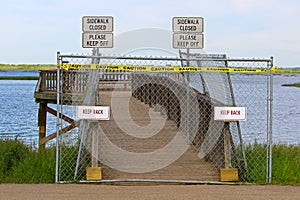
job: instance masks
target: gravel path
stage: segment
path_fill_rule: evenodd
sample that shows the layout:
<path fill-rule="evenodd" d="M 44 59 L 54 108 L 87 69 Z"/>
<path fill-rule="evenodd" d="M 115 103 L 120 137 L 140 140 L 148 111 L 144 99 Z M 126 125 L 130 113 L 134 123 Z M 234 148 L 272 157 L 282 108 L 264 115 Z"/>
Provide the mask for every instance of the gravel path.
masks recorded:
<path fill-rule="evenodd" d="M 232 200 L 251 199 L 255 200 L 276 199 L 286 199 L 293 200 L 300 199 L 300 187 L 292 186 L 273 186 L 269 185 L 265 186 L 259 186 L 255 185 L 247 186 L 210 185 L 156 185 L 132 186 L 102 185 L 80 184 L 0 184 L 0 200 L 40 200 L 49 200 L 53 199 L 58 200 L 68 200 L 87 199 L 91 200 L 106 199 L 114 200 L 119 199 L 126 200 L 135 199 L 133 200 L 142 199 L 148 200 L 161 199 L 171 199 L 175 200 L 180 199 L 203 199 L 208 200 L 217 199 Z"/>

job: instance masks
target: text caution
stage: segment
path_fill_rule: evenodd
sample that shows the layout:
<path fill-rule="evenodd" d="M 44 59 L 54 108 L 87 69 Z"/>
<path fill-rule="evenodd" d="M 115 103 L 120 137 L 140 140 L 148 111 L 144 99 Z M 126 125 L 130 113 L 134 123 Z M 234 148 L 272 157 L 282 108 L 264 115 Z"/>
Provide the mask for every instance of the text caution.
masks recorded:
<path fill-rule="evenodd" d="M 104 106 L 77 106 L 76 109 L 76 115 L 77 119 L 95 120 L 109 120 L 110 116 L 110 107 Z"/>
<path fill-rule="evenodd" d="M 246 107 L 214 107 L 214 120 L 229 121 L 242 121 L 246 120 Z"/>

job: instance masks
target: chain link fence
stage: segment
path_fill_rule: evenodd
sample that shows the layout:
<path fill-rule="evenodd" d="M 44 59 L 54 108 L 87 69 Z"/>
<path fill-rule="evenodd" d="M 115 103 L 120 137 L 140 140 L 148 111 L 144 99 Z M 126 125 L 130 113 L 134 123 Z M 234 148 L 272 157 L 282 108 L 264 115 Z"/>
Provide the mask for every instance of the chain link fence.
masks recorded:
<path fill-rule="evenodd" d="M 58 101 L 57 108 L 58 112 L 75 121 L 66 121 L 64 117 L 58 116 L 57 121 L 57 129 L 59 136 L 57 143 L 57 168 L 56 181 L 87 181 L 87 168 L 101 168 L 101 178 L 100 182 L 140 180 L 157 181 L 200 181 L 211 182 L 220 181 L 220 169 L 238 169 L 239 181 L 244 182 L 267 182 L 271 176 L 271 165 L 272 101 L 272 74 L 214 72 L 161 72 L 160 68 L 166 69 L 169 66 L 212 67 L 224 68 L 233 67 L 264 69 L 268 70 L 272 65 L 272 59 L 227 59 L 225 55 L 209 55 L 180 53 L 180 58 L 112 57 L 99 55 L 95 50 L 92 56 L 66 55 L 58 55 L 58 64 L 96 64 L 133 66 L 138 69 L 144 66 L 151 66 L 159 72 L 132 72 L 116 70 L 92 69 L 84 66 L 76 70 L 70 70 L 58 69 L 59 79 Z M 78 105 L 93 106 L 110 106 L 110 119 L 101 121 L 78 119 L 76 115 L 76 109 Z M 238 106 L 247 108 L 247 120 L 227 122 L 214 120 L 214 107 Z"/>

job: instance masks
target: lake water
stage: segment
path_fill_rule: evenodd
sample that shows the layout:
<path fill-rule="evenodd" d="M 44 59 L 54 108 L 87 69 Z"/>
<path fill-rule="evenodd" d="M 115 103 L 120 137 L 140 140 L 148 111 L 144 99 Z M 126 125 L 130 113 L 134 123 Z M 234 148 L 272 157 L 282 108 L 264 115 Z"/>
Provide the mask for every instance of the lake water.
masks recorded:
<path fill-rule="evenodd" d="M 26 141 L 26 143 L 30 143 L 37 142 L 38 134 L 37 118 L 38 112 L 38 105 L 34 100 L 34 92 L 37 81 L 31 80 L 0 80 L 0 109 L 1 113 L 0 118 L 0 137 L 10 137 Z M 296 75 L 274 75 L 274 90 L 273 135 L 273 141 L 277 143 L 300 144 L 300 125 L 299 127 L 300 119 L 300 88 L 292 87 L 283 87 L 282 84 L 300 82 L 300 74 Z M 0 76 L 38 76 L 38 71 L 0 71 Z M 47 134 L 55 132 L 55 126 L 56 120 L 54 116 L 48 115 L 48 121 Z M 253 141 L 251 134 L 244 136 L 246 140 Z M 50 106 L 55 108 L 56 105 Z"/>
<path fill-rule="evenodd" d="M 285 84 L 300 83 L 300 74 L 296 75 L 274 75 L 274 97 L 273 128 L 273 137 L 275 142 L 279 143 L 300 144 L 300 88 L 294 87 L 285 87 L 280 85 Z"/>

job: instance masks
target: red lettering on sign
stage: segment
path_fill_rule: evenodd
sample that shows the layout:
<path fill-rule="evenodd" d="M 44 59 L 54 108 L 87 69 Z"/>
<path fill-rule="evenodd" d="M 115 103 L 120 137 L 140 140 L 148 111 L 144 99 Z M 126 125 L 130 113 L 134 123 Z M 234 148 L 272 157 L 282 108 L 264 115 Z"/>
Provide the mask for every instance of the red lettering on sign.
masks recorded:
<path fill-rule="evenodd" d="M 90 109 L 83 109 L 82 113 L 83 111 L 83 114 L 91 114 L 92 112 L 92 110 Z"/>
<path fill-rule="evenodd" d="M 103 114 L 103 110 L 94 110 L 94 114 Z"/>
<path fill-rule="evenodd" d="M 232 110 L 231 113 L 231 115 L 240 115 L 240 111 L 238 110 Z"/>
<path fill-rule="evenodd" d="M 227 115 L 231 112 L 228 110 L 221 110 L 220 113 L 222 115 Z"/>

